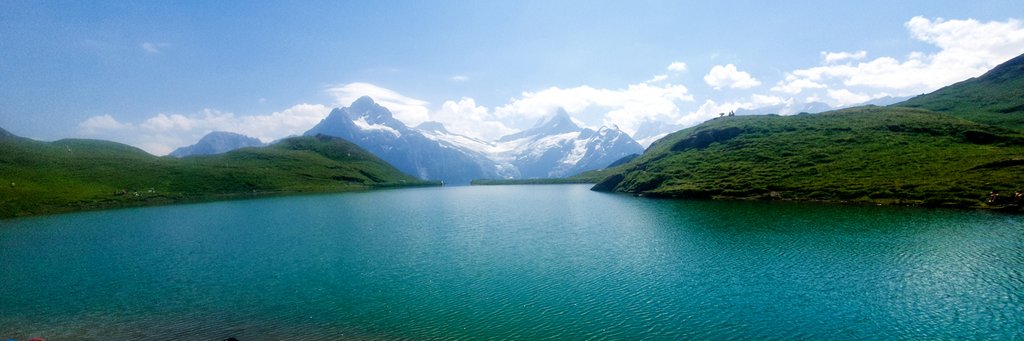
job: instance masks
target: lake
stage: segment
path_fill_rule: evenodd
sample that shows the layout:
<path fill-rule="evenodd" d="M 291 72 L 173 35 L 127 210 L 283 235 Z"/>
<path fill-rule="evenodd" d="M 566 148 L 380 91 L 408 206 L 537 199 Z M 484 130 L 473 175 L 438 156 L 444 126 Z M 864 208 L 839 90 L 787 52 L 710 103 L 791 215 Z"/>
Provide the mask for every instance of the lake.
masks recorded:
<path fill-rule="evenodd" d="M 588 185 L 422 188 L 274 198 L 100 211 L 0 221 L 0 338 L 99 339 L 265 340 L 398 339 L 1015 339 L 1024 339 L 1024 216 L 968 211 L 763 202 L 659 200 L 588 191 Z"/>

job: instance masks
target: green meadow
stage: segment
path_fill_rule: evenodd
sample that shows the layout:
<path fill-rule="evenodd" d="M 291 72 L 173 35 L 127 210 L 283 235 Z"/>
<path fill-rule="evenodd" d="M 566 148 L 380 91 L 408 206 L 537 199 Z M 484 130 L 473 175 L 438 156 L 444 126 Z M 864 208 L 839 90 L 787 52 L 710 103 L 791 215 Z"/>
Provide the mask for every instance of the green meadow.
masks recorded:
<path fill-rule="evenodd" d="M 289 138 L 265 148 L 246 148 L 219 155 L 178 158 L 154 156 L 131 146 L 106 141 L 71 139 L 48 142 L 33 141 L 3 131 L 0 143 L 0 217 L 8 217 L 105 208 L 246 197 L 275 194 L 348 191 L 397 186 L 434 185 L 402 173 L 371 154 L 344 140 L 322 136 Z"/>

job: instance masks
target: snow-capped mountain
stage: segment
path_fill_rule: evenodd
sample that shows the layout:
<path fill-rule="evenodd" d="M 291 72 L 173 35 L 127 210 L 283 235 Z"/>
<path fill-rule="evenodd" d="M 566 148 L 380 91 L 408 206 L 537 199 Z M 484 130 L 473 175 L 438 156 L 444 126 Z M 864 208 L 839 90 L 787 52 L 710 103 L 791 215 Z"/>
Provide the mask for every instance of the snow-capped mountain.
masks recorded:
<path fill-rule="evenodd" d="M 506 136 L 496 141 L 486 141 L 453 133 L 437 122 L 426 122 L 414 128 L 410 128 L 394 118 L 387 109 L 375 103 L 368 97 L 362 97 L 347 108 L 334 109 L 328 117 L 306 133 L 306 135 L 324 134 L 344 138 L 370 151 L 401 170 L 423 179 L 440 180 L 453 184 L 465 184 L 474 179 L 495 178 L 538 178 L 570 176 L 583 171 L 602 168 L 624 156 L 642 152 L 643 148 L 625 133 L 614 127 L 603 127 L 597 130 L 581 128 L 562 110 L 531 128 L 522 132 Z"/>
<path fill-rule="evenodd" d="M 184 157 L 192 155 L 206 155 L 219 154 L 246 147 L 260 147 L 266 145 L 258 139 L 244 135 L 228 132 L 216 131 L 208 134 L 199 140 L 196 144 L 179 148 L 168 154 L 175 157 Z"/>
<path fill-rule="evenodd" d="M 438 123 L 432 122 L 422 130 L 427 137 L 460 149 L 467 153 L 487 158 L 493 161 L 496 175 L 502 178 L 543 178 L 571 176 L 584 171 L 603 168 L 624 156 L 642 152 L 643 148 L 625 133 L 614 127 L 605 127 L 595 130 L 579 127 L 564 110 L 559 110 L 556 114 L 540 122 L 532 128 L 503 137 L 493 142 L 484 141 L 448 132 Z"/>
<path fill-rule="evenodd" d="M 423 133 L 406 125 L 393 117 L 390 111 L 376 103 L 369 97 L 363 96 L 346 108 L 336 108 L 323 120 L 303 135 L 309 136 L 321 134 L 343 138 L 369 151 L 402 171 L 422 179 L 439 180 L 454 184 L 463 184 L 475 179 L 495 177 L 493 163 L 485 158 L 478 158 L 450 145 L 440 143 L 436 140 L 427 138 Z"/>
<path fill-rule="evenodd" d="M 556 114 L 528 130 L 503 137 L 495 143 L 499 152 L 494 158 L 500 162 L 511 164 L 517 169 L 521 178 L 538 178 L 570 176 L 584 171 L 603 168 L 626 155 L 643 152 L 643 148 L 627 134 L 615 127 L 602 127 L 597 130 L 579 127 L 564 110 L 559 109 Z"/>

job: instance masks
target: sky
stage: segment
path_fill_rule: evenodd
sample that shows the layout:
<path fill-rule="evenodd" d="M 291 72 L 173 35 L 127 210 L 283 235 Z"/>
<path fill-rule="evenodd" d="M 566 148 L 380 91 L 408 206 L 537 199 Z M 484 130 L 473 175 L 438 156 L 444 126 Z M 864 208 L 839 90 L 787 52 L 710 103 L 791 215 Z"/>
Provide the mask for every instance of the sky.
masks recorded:
<path fill-rule="evenodd" d="M 991 1 L 548 1 L 333 1 L 271 2 L 189 1 L 173 2 L 98 1 L 94 2 L 0 1 L 0 127 L 18 135 L 46 141 L 70 137 L 112 140 L 133 145 L 159 156 L 192 143 L 210 131 L 232 131 L 269 141 L 305 132 L 335 108 L 347 106 L 359 96 L 371 96 L 410 127 L 426 121 L 441 121 L 453 132 L 488 140 L 525 129 L 562 108 L 588 127 L 616 126 L 630 134 L 645 135 L 644 126 L 657 122 L 677 128 L 692 126 L 730 110 L 770 108 L 781 114 L 795 114 L 807 103 L 820 102 L 837 108 L 887 96 L 914 96 L 975 76 L 1024 52 L 1024 1 Z"/>

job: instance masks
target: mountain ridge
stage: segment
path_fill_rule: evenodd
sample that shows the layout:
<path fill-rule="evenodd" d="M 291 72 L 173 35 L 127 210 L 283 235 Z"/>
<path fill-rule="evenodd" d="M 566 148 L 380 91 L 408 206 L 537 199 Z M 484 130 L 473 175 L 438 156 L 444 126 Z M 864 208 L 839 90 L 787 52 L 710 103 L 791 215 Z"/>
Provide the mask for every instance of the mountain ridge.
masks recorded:
<path fill-rule="evenodd" d="M 343 138 L 369 151 L 402 171 L 422 179 L 439 180 L 449 183 L 467 183 L 473 179 L 490 176 L 487 161 L 442 145 L 394 118 L 388 109 L 376 103 L 369 97 L 363 96 L 356 100 L 350 107 L 333 109 L 327 117 L 302 135 L 313 136 L 320 134 Z"/>
<path fill-rule="evenodd" d="M 552 115 L 541 120 L 532 128 L 502 137 L 492 142 L 452 133 L 439 122 L 425 122 L 412 129 L 394 118 L 389 110 L 364 95 L 346 108 L 336 108 L 323 120 L 304 134 L 323 134 L 345 138 L 363 147 L 404 171 L 424 179 L 442 180 L 449 184 L 469 184 L 470 180 L 555 177 L 569 176 L 582 171 L 601 168 L 623 156 L 642 151 L 642 147 L 618 129 L 605 127 L 595 130 L 579 127 L 564 110 L 559 109 Z"/>
<path fill-rule="evenodd" d="M 998 65 L 980 76 L 968 79 L 939 89 L 930 93 L 920 95 L 900 103 L 894 104 L 894 106 L 926 109 L 949 114 L 982 123 L 1000 126 L 1024 131 L 1024 54 L 1023 54 Z"/>
<path fill-rule="evenodd" d="M 553 135 L 577 131 L 581 129 L 571 118 L 564 109 L 558 108 L 554 114 L 541 120 L 532 127 L 523 131 L 500 137 L 496 142 L 505 142 L 520 139 L 527 137 L 542 135 Z"/>
<path fill-rule="evenodd" d="M 37 141 L 12 135 L 0 138 L 0 176 L 5 185 L 0 187 L 0 218 L 119 207 L 167 204 L 207 200 L 217 200 L 273 194 L 352 191 L 384 187 L 434 185 L 403 173 L 357 146 L 339 138 L 323 136 L 285 138 L 267 147 L 245 148 L 215 155 L 199 155 L 186 158 L 158 157 L 132 146 L 104 140 L 66 139 L 50 142 Z"/>
<path fill-rule="evenodd" d="M 183 157 L 195 155 L 208 155 L 219 154 L 246 147 L 261 147 L 267 145 L 258 139 L 244 135 L 230 132 L 220 131 L 214 131 L 205 135 L 193 145 L 177 148 L 168 155 L 175 157 Z"/>
<path fill-rule="evenodd" d="M 828 201 L 963 207 L 984 205 L 983 200 L 990 191 L 1012 191 L 1024 181 L 1024 169 L 1018 161 L 1024 153 L 1024 136 L 1012 130 L 982 124 L 924 110 L 867 106 L 834 111 L 813 115 L 781 116 L 740 116 L 717 119 L 670 135 L 656 142 L 640 157 L 626 164 L 594 186 L 594 190 L 623 192 L 655 197 L 783 199 L 810 201 Z"/>
<path fill-rule="evenodd" d="M 1024 75 L 1024 58 L 1023 54 L 982 75 L 888 107 L 867 106 L 830 111 L 812 115 L 780 116 L 741 116 L 717 118 L 671 134 L 655 142 L 638 158 L 606 171 L 586 173 L 586 176 L 603 176 L 593 190 L 623 192 L 655 197 L 724 198 L 847 202 L 933 206 L 998 208 L 1019 205 L 1005 200 L 988 200 L 990 192 L 1014 192 L 1024 187 L 1024 134 L 1013 119 L 1020 117 Z"/>

